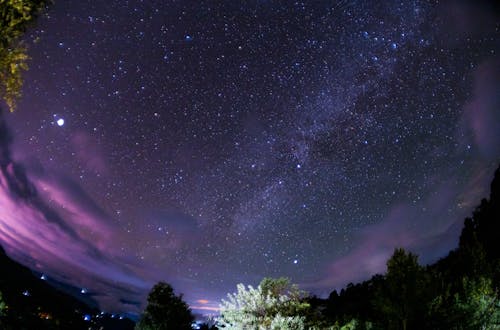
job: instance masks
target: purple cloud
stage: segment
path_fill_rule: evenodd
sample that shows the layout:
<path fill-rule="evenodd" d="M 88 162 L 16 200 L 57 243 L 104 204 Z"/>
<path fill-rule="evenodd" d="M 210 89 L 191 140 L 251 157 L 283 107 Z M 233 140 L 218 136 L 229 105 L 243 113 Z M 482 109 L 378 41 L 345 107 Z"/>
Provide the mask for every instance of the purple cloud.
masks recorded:
<path fill-rule="evenodd" d="M 116 242 L 116 228 L 111 225 L 111 220 L 78 185 L 71 181 L 42 172 L 27 175 L 23 167 L 11 159 L 9 132 L 0 112 L 0 241 L 8 254 L 20 262 L 48 275 L 56 280 L 106 293 L 95 296 L 104 308 L 109 310 L 122 308 L 118 300 L 133 301 L 141 298 L 149 287 L 149 283 L 135 275 L 134 269 L 120 262 L 120 257 L 109 242 Z"/>
<path fill-rule="evenodd" d="M 500 152 L 500 140 L 498 137 L 500 130 L 500 94 L 497 87 L 500 86 L 500 59 L 483 62 L 474 73 L 473 99 L 465 105 L 462 120 L 462 131 L 471 131 L 476 145 L 479 149 L 483 157 L 494 159 Z"/>

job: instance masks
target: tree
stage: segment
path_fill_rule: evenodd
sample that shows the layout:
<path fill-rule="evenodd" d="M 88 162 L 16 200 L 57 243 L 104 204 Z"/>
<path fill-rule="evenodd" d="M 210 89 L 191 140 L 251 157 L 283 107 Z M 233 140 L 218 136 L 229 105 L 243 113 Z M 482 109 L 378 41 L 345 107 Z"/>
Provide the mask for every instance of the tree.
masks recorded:
<path fill-rule="evenodd" d="M 7 306 L 3 300 L 2 294 L 0 290 L 0 328 L 3 324 L 2 318 L 6 315 L 5 314 L 7 307 Z"/>
<path fill-rule="evenodd" d="M 7 306 L 3 300 L 2 293 L 0 290 L 0 319 L 3 315 L 4 316 L 6 309 L 7 311 Z M 1 320 L 0 323 L 1 324 L 2 324 Z"/>
<path fill-rule="evenodd" d="M 151 289 L 148 298 L 148 304 L 140 320 L 136 326 L 136 330 L 156 330 L 179 329 L 177 330 L 191 329 L 191 325 L 194 319 L 188 306 L 182 299 L 182 295 L 178 296 L 175 295 L 172 287 L 168 283 L 160 282 Z"/>
<path fill-rule="evenodd" d="M 417 262 L 417 256 L 411 253 L 407 253 L 404 249 L 396 249 L 393 255 L 387 262 L 387 272 L 385 278 L 385 283 L 381 287 L 375 299 L 375 308 L 385 316 L 388 322 L 387 327 L 390 329 L 401 329 L 405 330 L 411 328 L 415 321 L 421 320 L 425 312 L 426 300 L 425 293 L 425 275 L 423 269 Z"/>
<path fill-rule="evenodd" d="M 46 0 L 0 0 L 0 99 L 2 97 L 11 111 L 15 110 L 16 100 L 21 96 L 22 80 L 22 71 L 27 70 L 27 62 L 28 58 L 26 45 L 22 42 L 21 38 L 28 24 L 33 21 L 39 11 L 48 1 Z"/>
<path fill-rule="evenodd" d="M 6 309 L 6 305 L 4 301 L 3 300 L 2 294 L 0 291 L 0 317 L 4 315 Z"/>
<path fill-rule="evenodd" d="M 500 329 L 500 301 L 497 295 L 492 288 L 491 280 L 484 278 L 480 278 L 477 280 L 470 280 L 464 277 L 463 282 L 463 294 L 455 293 L 455 312 L 462 317 L 457 328 L 470 329 Z"/>
<path fill-rule="evenodd" d="M 290 284 L 289 280 L 285 278 L 274 279 L 270 278 L 264 278 L 257 288 L 253 288 L 250 284 L 247 289 L 243 284 L 237 284 L 237 293 L 232 294 L 228 294 L 228 300 L 222 300 L 221 306 L 221 325 L 229 329 L 305 329 L 305 317 L 309 308 L 309 304 L 304 301 L 305 296 L 303 292 L 299 290 L 297 286 Z"/>

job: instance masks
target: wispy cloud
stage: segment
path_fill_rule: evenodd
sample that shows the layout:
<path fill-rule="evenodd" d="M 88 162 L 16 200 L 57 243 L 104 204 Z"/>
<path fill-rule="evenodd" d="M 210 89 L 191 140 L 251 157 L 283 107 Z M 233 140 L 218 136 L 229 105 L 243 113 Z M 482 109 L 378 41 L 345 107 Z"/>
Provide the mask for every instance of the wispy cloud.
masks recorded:
<path fill-rule="evenodd" d="M 60 281 L 83 287 L 90 287 L 97 292 L 108 292 L 98 297 L 104 308 L 120 308 L 116 300 L 123 296 L 131 301 L 139 299 L 149 284 L 135 275 L 133 269 L 123 266 L 117 253 L 109 242 L 113 241 L 116 229 L 112 224 L 111 218 L 75 183 L 69 179 L 47 173 L 26 173 L 23 166 L 11 158 L 9 133 L 0 112 L 0 154 L 2 155 L 0 165 L 0 240 L 9 255 L 21 262 L 49 275 Z"/>

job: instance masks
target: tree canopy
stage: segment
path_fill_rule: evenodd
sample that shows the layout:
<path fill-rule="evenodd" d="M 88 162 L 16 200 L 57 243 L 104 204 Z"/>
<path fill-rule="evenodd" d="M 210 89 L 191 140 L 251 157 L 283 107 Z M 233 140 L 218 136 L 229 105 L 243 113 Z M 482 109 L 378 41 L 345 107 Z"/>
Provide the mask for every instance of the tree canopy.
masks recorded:
<path fill-rule="evenodd" d="M 149 293 L 147 306 L 139 321 L 136 326 L 136 330 L 156 330 L 179 329 L 177 330 L 191 329 L 191 325 L 194 319 L 188 306 L 182 299 L 182 295 L 176 296 L 172 287 L 168 284 L 163 282 L 158 282 Z"/>
<path fill-rule="evenodd" d="M 48 2 L 47 0 L 0 0 L 0 96 L 6 103 L 10 111 L 14 111 L 16 106 L 16 101 L 21 95 L 21 91 L 23 82 L 22 77 L 22 72 L 28 68 L 27 64 L 28 58 L 26 45 L 21 38 L 28 24 L 31 23 L 39 12 Z"/>
<path fill-rule="evenodd" d="M 6 305 L 4 301 L 3 300 L 2 294 L 0 291 L 0 317 L 4 315 L 3 314 L 6 308 Z"/>
<path fill-rule="evenodd" d="M 274 278 L 264 278 L 257 288 L 250 286 L 246 287 L 242 284 L 237 284 L 237 292 L 233 294 L 228 294 L 228 300 L 222 300 L 221 309 L 221 323 L 225 328 L 232 329 L 305 329 L 305 316 L 310 306 L 304 299 L 305 297 L 304 293 L 300 291 L 296 285 L 292 285 L 288 279 L 284 278 L 272 279 Z"/>

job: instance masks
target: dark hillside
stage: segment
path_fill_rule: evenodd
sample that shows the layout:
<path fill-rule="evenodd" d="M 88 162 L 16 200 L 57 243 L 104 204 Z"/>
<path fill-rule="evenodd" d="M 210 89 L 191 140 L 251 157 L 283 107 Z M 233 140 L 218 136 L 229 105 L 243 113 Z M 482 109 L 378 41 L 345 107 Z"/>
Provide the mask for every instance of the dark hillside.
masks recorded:
<path fill-rule="evenodd" d="M 0 320 L 0 328 L 8 330 L 29 329 L 66 329 L 70 330 L 87 329 L 124 329 L 133 329 L 135 323 L 127 319 L 112 318 L 108 315 L 101 315 L 99 310 L 89 306 L 75 298 L 54 288 L 45 281 L 35 276 L 32 271 L 9 258 L 1 246 L 0 248 L 0 291 L 6 307 Z"/>

